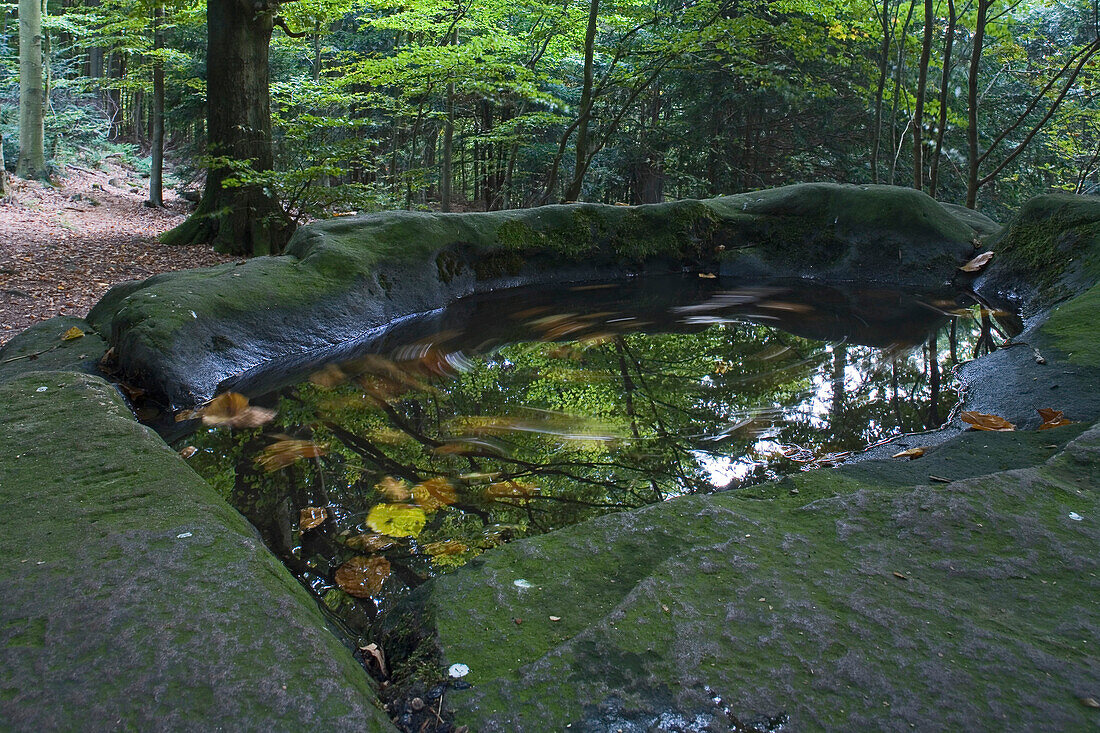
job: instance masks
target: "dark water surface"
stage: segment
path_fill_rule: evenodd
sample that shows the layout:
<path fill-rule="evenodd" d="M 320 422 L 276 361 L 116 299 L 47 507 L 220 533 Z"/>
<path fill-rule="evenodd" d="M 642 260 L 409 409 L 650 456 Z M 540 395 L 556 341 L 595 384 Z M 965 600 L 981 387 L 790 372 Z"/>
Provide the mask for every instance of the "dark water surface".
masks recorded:
<path fill-rule="evenodd" d="M 726 490 L 839 461 L 876 440 L 941 424 L 958 400 L 950 369 L 956 359 L 969 358 L 980 333 L 962 299 L 879 290 L 847 290 L 788 282 L 744 284 L 709 278 L 678 276 L 621 283 L 508 291 L 466 299 L 444 310 L 409 319 L 339 361 L 310 363 L 303 379 L 251 401 L 277 411 L 275 418 L 259 429 L 200 428 L 178 445 L 197 448 L 189 462 L 259 528 L 269 545 L 354 634 L 366 626 L 379 608 L 429 577 L 510 539 L 553 530 L 600 514 L 662 501 L 682 494 Z M 264 391 L 254 379 L 246 385 L 252 395 Z M 275 384 L 289 379 L 268 374 Z"/>

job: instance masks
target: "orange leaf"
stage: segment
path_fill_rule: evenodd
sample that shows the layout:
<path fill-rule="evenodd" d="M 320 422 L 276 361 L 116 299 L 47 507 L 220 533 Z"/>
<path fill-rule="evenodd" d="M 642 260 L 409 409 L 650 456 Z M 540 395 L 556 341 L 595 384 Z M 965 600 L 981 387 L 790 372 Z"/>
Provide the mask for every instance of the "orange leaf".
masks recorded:
<path fill-rule="evenodd" d="M 389 476 L 385 476 L 374 488 L 377 490 L 387 499 L 392 502 L 400 502 L 408 499 L 413 495 L 405 481 Z"/>
<path fill-rule="evenodd" d="M 380 552 L 396 545 L 397 541 L 388 536 L 376 533 L 365 533 L 353 536 L 344 541 L 347 546 L 360 551 L 367 552 Z"/>
<path fill-rule="evenodd" d="M 1049 429 L 1071 424 L 1074 422 L 1064 418 L 1064 412 L 1050 408 L 1040 408 L 1037 411 L 1044 422 L 1040 425 L 1039 430 Z"/>
<path fill-rule="evenodd" d="M 201 416 L 204 424 L 212 426 L 224 426 L 232 428 L 252 428 L 259 427 L 275 418 L 276 412 L 272 410 L 249 405 L 247 398 L 239 393 L 229 392 L 216 397 L 196 412 Z"/>
<path fill-rule="evenodd" d="M 973 411 L 964 411 L 961 415 L 961 419 L 975 430 L 996 431 L 1011 431 L 1015 430 L 1015 425 L 998 416 L 985 414 Z"/>
<path fill-rule="evenodd" d="M 299 527 L 302 532 L 315 528 L 323 523 L 327 517 L 327 510 L 322 507 L 307 507 L 300 510 L 300 522 Z"/>
<path fill-rule="evenodd" d="M 978 255 L 958 269 L 964 272 L 977 272 L 981 270 L 987 265 L 994 255 L 994 251 L 987 251 Z"/>
<path fill-rule="evenodd" d="M 446 540 L 426 544 L 422 547 L 427 553 L 434 557 L 448 556 L 461 554 L 465 552 L 469 549 L 467 545 L 455 540 Z"/>
<path fill-rule="evenodd" d="M 353 596 L 360 598 L 369 598 L 380 593 L 384 582 L 389 576 L 391 571 L 390 564 L 384 557 L 373 557 L 369 558 L 358 556 L 340 566 L 335 573 L 335 579 L 338 586 L 343 590 Z"/>
<path fill-rule="evenodd" d="M 925 454 L 926 448 L 924 447 L 915 447 L 897 453 L 892 456 L 894 458 L 907 458 L 911 460 L 921 457 Z"/>
<path fill-rule="evenodd" d="M 284 468 L 303 458 L 315 458 L 326 454 L 327 446 L 309 441 L 286 439 L 272 444 L 263 450 L 253 461 L 266 471 L 270 472 Z"/>
<path fill-rule="evenodd" d="M 436 477 L 420 483 L 413 488 L 413 499 L 416 504 L 429 512 L 454 503 L 457 499 L 455 489 L 446 478 Z"/>

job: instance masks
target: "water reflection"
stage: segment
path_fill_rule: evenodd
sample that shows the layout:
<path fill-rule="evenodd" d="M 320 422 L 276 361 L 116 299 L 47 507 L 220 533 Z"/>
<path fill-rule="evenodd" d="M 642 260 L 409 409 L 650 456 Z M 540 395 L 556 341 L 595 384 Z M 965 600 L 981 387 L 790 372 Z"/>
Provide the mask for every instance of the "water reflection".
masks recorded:
<path fill-rule="evenodd" d="M 849 291 L 784 283 L 738 287 L 688 277 L 661 282 L 494 294 L 410 321 L 340 362 L 310 365 L 310 378 L 259 400 L 279 411 L 275 421 L 258 431 L 207 430 L 189 439 L 200 451 L 191 462 L 255 524 L 278 555 L 353 629 L 360 628 L 397 593 L 508 539 L 556 529 L 609 511 L 637 507 L 683 494 L 733 489 L 807 468 L 833 464 L 878 439 L 939 424 L 958 399 L 949 372 L 956 354 L 968 352 L 981 337 L 981 325 L 953 314 L 966 305 L 951 298 L 920 298 L 894 291 Z"/>

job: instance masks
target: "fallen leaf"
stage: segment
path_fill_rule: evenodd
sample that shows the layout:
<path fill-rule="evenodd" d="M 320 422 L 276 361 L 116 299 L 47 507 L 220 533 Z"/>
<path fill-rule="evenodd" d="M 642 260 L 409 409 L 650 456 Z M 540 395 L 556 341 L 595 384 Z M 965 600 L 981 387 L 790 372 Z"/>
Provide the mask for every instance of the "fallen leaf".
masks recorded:
<path fill-rule="evenodd" d="M 561 617 L 551 615 L 550 617 L 549 615 L 549 620 L 552 622 L 557 622 L 561 621 Z"/>
<path fill-rule="evenodd" d="M 400 502 L 408 500 L 413 495 L 406 481 L 390 476 L 386 476 L 380 482 L 376 484 L 374 488 L 380 492 L 386 499 L 392 502 Z"/>
<path fill-rule="evenodd" d="M 394 539 L 385 535 L 376 533 L 364 533 L 350 537 L 345 540 L 345 544 L 349 547 L 364 552 L 380 552 L 396 545 L 397 543 Z"/>
<path fill-rule="evenodd" d="M 198 450 L 195 446 L 187 446 L 179 451 L 179 455 L 184 459 L 188 459 L 197 454 Z"/>
<path fill-rule="evenodd" d="M 525 483 L 512 480 L 492 483 L 486 488 L 486 496 L 493 498 L 510 498 L 527 497 L 539 493 L 539 488 Z"/>
<path fill-rule="evenodd" d="M 994 256 L 994 251 L 987 251 L 978 255 L 962 266 L 957 269 L 965 272 L 977 272 L 984 268 Z"/>
<path fill-rule="evenodd" d="M 370 510 L 367 519 L 368 526 L 375 531 L 392 537 L 417 536 L 422 530 L 426 522 L 426 516 L 423 510 L 417 507 L 401 504 L 378 504 Z"/>
<path fill-rule="evenodd" d="M 911 460 L 921 457 L 925 454 L 926 448 L 924 447 L 915 447 L 897 453 L 892 456 L 892 458 L 907 458 Z"/>
<path fill-rule="evenodd" d="M 894 570 L 893 574 L 896 578 L 904 580 L 908 580 L 907 576 L 899 572 L 895 571 Z"/>
<path fill-rule="evenodd" d="M 61 340 L 64 341 L 68 341 L 78 339 L 84 337 L 86 332 L 75 326 L 69 329 L 62 335 Z"/>
<path fill-rule="evenodd" d="M 227 392 L 215 398 L 194 413 L 201 417 L 204 424 L 210 426 L 223 426 L 233 428 L 252 428 L 259 427 L 274 419 L 276 411 L 249 405 L 248 399 L 243 395 L 233 392 Z"/>
<path fill-rule="evenodd" d="M 698 273 L 698 277 L 704 279 L 716 279 L 716 275 L 712 273 Z"/>
<path fill-rule="evenodd" d="M 424 545 L 423 549 L 433 557 L 441 557 L 461 554 L 465 552 L 469 549 L 467 545 L 455 540 L 445 540 Z"/>
<path fill-rule="evenodd" d="M 351 595 L 360 598 L 369 598 L 379 594 L 384 582 L 389 576 L 391 572 L 390 563 L 383 557 L 368 557 L 357 556 L 340 566 L 335 573 L 335 581 L 340 588 Z"/>
<path fill-rule="evenodd" d="M 998 416 L 985 414 L 974 411 L 964 411 L 961 415 L 962 421 L 970 425 L 974 430 L 997 431 L 1015 431 L 1015 425 Z"/>
<path fill-rule="evenodd" d="M 457 499 L 455 489 L 447 479 L 442 477 L 437 477 L 425 481 L 415 486 L 412 492 L 414 502 L 428 513 L 433 512 L 440 508 L 453 504 Z"/>
<path fill-rule="evenodd" d="M 300 516 L 299 529 L 303 532 L 314 528 L 323 523 L 327 518 L 327 510 L 322 507 L 307 507 L 300 510 Z"/>
<path fill-rule="evenodd" d="M 327 446 L 303 440 L 286 439 L 271 444 L 255 457 L 254 462 L 265 471 L 272 472 L 286 467 L 301 459 L 321 457 L 327 453 Z"/>
<path fill-rule="evenodd" d="M 1090 697 L 1082 697 L 1084 698 L 1079 698 L 1080 702 L 1087 707 L 1094 708 L 1100 708 L 1100 702 L 1096 698 Z"/>
<path fill-rule="evenodd" d="M 1054 428 L 1071 424 L 1074 422 L 1064 418 L 1064 412 L 1050 408 L 1041 408 L 1037 410 L 1043 421 L 1038 430 L 1044 430 Z"/>
<path fill-rule="evenodd" d="M 360 650 L 374 658 L 378 665 L 383 677 L 389 677 L 388 672 L 386 667 L 384 654 L 376 643 L 370 643 L 370 644 L 360 647 Z"/>

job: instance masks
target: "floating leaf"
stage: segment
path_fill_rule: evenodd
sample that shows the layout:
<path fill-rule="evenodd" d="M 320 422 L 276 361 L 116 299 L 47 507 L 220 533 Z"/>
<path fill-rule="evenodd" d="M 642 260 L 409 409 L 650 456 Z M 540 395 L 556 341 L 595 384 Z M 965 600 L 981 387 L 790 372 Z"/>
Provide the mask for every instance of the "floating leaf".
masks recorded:
<path fill-rule="evenodd" d="M 300 514 L 299 529 L 303 532 L 314 528 L 322 524 L 328 517 L 327 510 L 322 507 L 307 507 L 300 510 Z"/>
<path fill-rule="evenodd" d="M 247 398 L 239 393 L 227 392 L 215 398 L 200 409 L 193 412 L 202 418 L 203 424 L 211 426 L 224 426 L 232 428 L 252 428 L 259 427 L 275 418 L 275 411 L 268 409 L 249 405 Z"/>
<path fill-rule="evenodd" d="M 351 595 L 360 598 L 369 598 L 379 594 L 385 581 L 391 573 L 390 563 L 383 557 L 367 557 L 357 556 L 340 566 L 335 573 L 335 581 L 340 588 Z"/>
<path fill-rule="evenodd" d="M 254 460 L 257 465 L 267 472 L 275 471 L 286 467 L 303 458 L 314 458 L 327 454 L 327 445 L 301 440 L 285 439 L 272 444 L 263 450 Z"/>
<path fill-rule="evenodd" d="M 386 476 L 380 482 L 376 484 L 374 488 L 380 492 L 386 499 L 392 502 L 400 502 L 408 500 L 412 495 L 411 489 L 406 481 L 390 476 Z"/>
<path fill-rule="evenodd" d="M 907 458 L 911 460 L 917 458 L 921 457 L 925 454 L 926 448 L 924 447 L 915 447 L 897 453 L 892 456 L 892 458 Z"/>
<path fill-rule="evenodd" d="M 957 269 L 966 272 L 977 272 L 981 270 L 987 265 L 994 255 L 994 251 L 987 251 L 978 255 L 962 266 Z"/>
<path fill-rule="evenodd" d="M 698 273 L 698 277 L 702 279 L 716 279 L 716 275 L 712 273 Z"/>
<path fill-rule="evenodd" d="M 424 545 L 423 548 L 427 553 L 433 557 L 443 557 L 461 554 L 467 551 L 469 547 L 461 542 L 454 540 L 446 540 L 431 543 Z"/>
<path fill-rule="evenodd" d="M 961 419 L 975 430 L 996 431 L 1011 431 L 1015 430 L 1015 425 L 998 416 L 985 414 L 974 411 L 964 411 L 961 415 Z"/>
<path fill-rule="evenodd" d="M 422 530 L 426 522 L 426 516 L 423 510 L 417 507 L 401 504 L 379 504 L 371 509 L 367 518 L 367 524 L 372 530 L 392 537 L 417 536 Z"/>
<path fill-rule="evenodd" d="M 350 537 L 345 540 L 345 544 L 349 547 L 364 552 L 381 552 L 394 546 L 398 543 L 392 538 L 382 534 L 372 533 L 364 533 Z"/>
<path fill-rule="evenodd" d="M 64 333 L 61 337 L 61 341 L 68 341 L 81 338 L 85 336 L 85 332 L 76 326 L 73 326 Z"/>
<path fill-rule="evenodd" d="M 188 459 L 198 453 L 198 449 L 194 446 L 187 446 L 179 451 L 179 455 L 184 459 Z"/>
<path fill-rule="evenodd" d="M 413 488 L 412 494 L 415 503 L 429 513 L 433 512 L 440 508 L 453 504 L 457 499 L 455 489 L 446 478 L 436 477 L 420 483 Z"/>
<path fill-rule="evenodd" d="M 486 488 L 486 495 L 491 498 L 504 498 L 527 497 L 539 492 L 539 488 L 535 486 L 512 480 L 508 481 L 492 483 Z"/>
<path fill-rule="evenodd" d="M 1037 410 L 1043 421 L 1038 430 L 1050 429 L 1066 425 L 1073 424 L 1073 421 L 1064 418 L 1064 412 L 1050 408 L 1042 408 Z"/>

